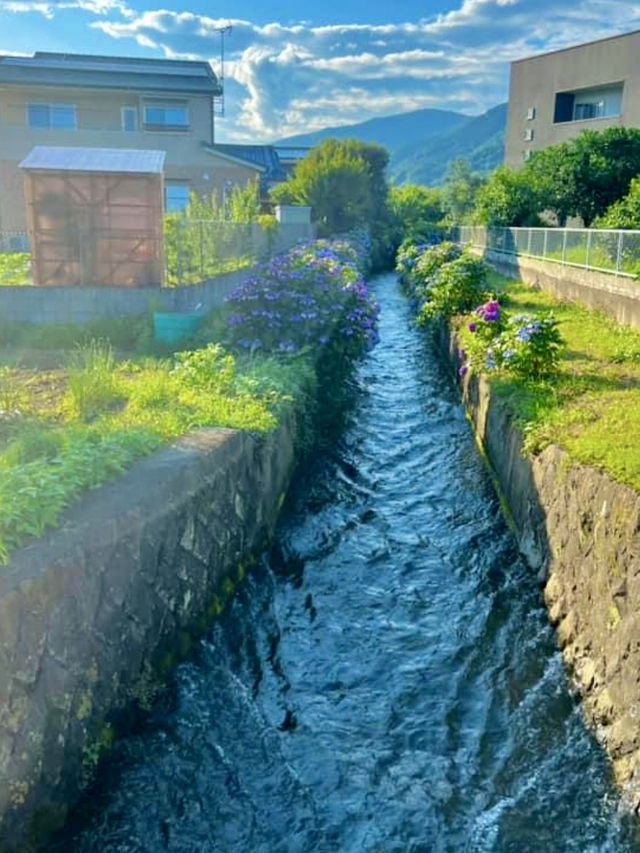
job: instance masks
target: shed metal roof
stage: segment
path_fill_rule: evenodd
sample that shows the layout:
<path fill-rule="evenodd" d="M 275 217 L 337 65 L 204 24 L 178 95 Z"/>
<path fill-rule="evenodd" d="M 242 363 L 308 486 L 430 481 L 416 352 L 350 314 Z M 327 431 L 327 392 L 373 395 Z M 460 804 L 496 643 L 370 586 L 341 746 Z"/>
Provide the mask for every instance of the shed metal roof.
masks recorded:
<path fill-rule="evenodd" d="M 221 95 L 221 85 L 208 62 L 200 61 L 152 59 L 132 57 L 110 57 L 94 55 L 37 52 L 32 57 L 0 56 L 0 84 L 51 86 L 63 86 L 85 88 L 140 90 L 150 92 Z"/>
<path fill-rule="evenodd" d="M 43 170 L 104 173 L 117 173 L 162 174 L 164 165 L 165 151 L 111 148 L 36 146 L 20 164 L 20 168 L 27 170 Z"/>

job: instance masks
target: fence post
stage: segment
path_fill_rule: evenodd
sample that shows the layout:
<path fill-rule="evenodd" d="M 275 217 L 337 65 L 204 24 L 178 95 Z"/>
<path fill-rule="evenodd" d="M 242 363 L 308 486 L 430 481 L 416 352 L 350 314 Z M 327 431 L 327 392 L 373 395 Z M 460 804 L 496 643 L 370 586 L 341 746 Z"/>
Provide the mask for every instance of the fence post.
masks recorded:
<path fill-rule="evenodd" d="M 565 227 L 563 234 L 562 262 L 564 266 L 565 262 L 566 264 L 566 255 L 567 241 L 567 237 L 568 233 L 566 228 Z"/>
<path fill-rule="evenodd" d="M 177 250 L 177 273 L 178 285 L 181 286 L 182 284 L 182 262 L 181 239 L 181 228 L 182 222 L 178 217 L 176 224 Z"/>
<path fill-rule="evenodd" d="M 542 254 L 543 259 L 546 259 L 547 255 L 548 235 L 548 230 L 549 229 L 545 228 L 544 231 L 543 252 L 543 256 Z"/>
<path fill-rule="evenodd" d="M 624 232 L 620 230 L 618 237 L 618 243 L 616 265 L 616 275 L 620 274 L 622 264 L 623 244 L 623 236 Z"/>
<path fill-rule="evenodd" d="M 204 279 L 204 221 L 200 220 L 199 224 L 200 248 L 200 278 L 202 282 Z"/>
<path fill-rule="evenodd" d="M 590 229 L 588 229 L 587 232 L 586 256 L 585 265 L 588 269 L 589 265 L 591 243 L 591 239 L 592 233 Z"/>
<path fill-rule="evenodd" d="M 531 256 L 532 239 L 533 229 L 529 227 L 528 231 L 527 252 L 527 256 Z"/>

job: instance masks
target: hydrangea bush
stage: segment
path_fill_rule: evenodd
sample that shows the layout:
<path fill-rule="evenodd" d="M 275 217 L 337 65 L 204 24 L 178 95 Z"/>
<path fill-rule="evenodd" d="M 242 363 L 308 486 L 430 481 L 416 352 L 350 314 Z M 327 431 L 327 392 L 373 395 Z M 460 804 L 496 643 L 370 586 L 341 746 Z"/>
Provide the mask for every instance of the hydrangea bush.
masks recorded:
<path fill-rule="evenodd" d="M 414 298 L 422 299 L 432 277 L 443 265 L 459 258 L 463 252 L 457 244 L 445 241 L 435 245 L 427 243 L 417 243 L 411 240 L 405 240 L 401 246 L 396 257 L 396 272 L 398 272 L 405 287 Z"/>
<path fill-rule="evenodd" d="M 470 310 L 486 297 L 487 267 L 483 261 L 467 253 L 463 252 L 457 259 L 444 263 L 426 280 L 422 291 L 418 291 L 423 301 L 418 317 L 418 323 L 423 324 L 440 317 L 448 318 Z"/>
<path fill-rule="evenodd" d="M 462 349 L 459 353 L 462 363 L 458 373 L 463 376 L 470 367 L 486 371 L 503 370 L 520 379 L 535 381 L 549 378 L 557 372 L 564 342 L 553 314 L 548 313 L 539 317 L 528 314 L 519 314 L 509 318 L 496 300 L 491 300 L 475 310 L 468 324 L 468 329 L 473 335 L 467 350 Z"/>
<path fill-rule="evenodd" d="M 330 346 L 337 348 L 346 356 L 356 356 L 377 341 L 378 306 L 370 294 L 363 278 L 369 255 L 369 246 L 366 234 L 358 233 L 346 239 L 320 240 L 299 246 L 287 253 L 278 256 L 260 268 L 229 297 L 228 302 L 230 310 L 228 320 L 231 344 L 240 350 L 287 353 L 297 353 L 306 349 L 315 351 Z"/>

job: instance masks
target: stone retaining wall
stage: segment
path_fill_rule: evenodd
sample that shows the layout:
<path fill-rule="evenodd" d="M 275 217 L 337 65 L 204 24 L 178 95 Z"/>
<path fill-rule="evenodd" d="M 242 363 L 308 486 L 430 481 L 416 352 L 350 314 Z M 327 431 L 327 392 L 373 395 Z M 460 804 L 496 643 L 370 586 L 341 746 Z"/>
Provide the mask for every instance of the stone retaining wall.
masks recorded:
<path fill-rule="evenodd" d="M 271 536 L 294 466 L 294 416 L 265 438 L 225 429 L 205 429 L 139 463 L 116 482 L 86 495 L 81 504 L 65 514 L 59 529 L 16 553 L 8 566 L 0 570 L 0 850 L 29 849 L 34 838 L 45 838 L 77 797 L 86 776 L 112 738 L 109 722 L 114 712 L 144 699 L 151 688 L 153 671 L 169 669 L 177 647 L 186 652 L 194 639 L 204 632 L 220 608 L 221 585 L 228 595 L 244 572 L 244 563 Z M 28 825 L 30 843 L 22 837 Z"/>
<path fill-rule="evenodd" d="M 573 462 L 558 446 L 551 446 L 535 457 L 522 455 L 523 439 L 504 407 L 492 397 L 487 381 L 470 373 L 462 383 L 464 401 L 477 438 L 486 452 L 525 560 L 539 573 L 551 622 L 555 625 L 563 656 L 582 696 L 585 715 L 612 760 L 614 776 L 626 803 L 635 811 L 640 810 L 640 494 L 616 482 L 601 471 Z M 447 356 L 454 365 L 458 358 L 454 339 L 446 336 Z"/>

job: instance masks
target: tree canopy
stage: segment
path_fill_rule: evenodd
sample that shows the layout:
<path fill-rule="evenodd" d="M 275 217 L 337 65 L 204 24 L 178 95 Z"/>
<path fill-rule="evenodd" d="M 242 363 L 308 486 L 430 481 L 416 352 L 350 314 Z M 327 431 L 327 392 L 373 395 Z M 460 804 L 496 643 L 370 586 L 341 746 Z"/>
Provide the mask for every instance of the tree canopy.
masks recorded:
<path fill-rule="evenodd" d="M 439 188 L 435 188 L 412 184 L 390 188 L 389 202 L 392 214 L 406 234 L 415 235 L 422 233 L 440 222 L 444 215 L 442 203 L 442 192 Z"/>
<path fill-rule="evenodd" d="M 584 131 L 576 138 L 538 152 L 524 168 L 523 172 L 536 196 L 539 210 L 547 209 L 553 211 L 562 225 L 569 216 L 580 216 L 587 227 L 610 206 L 628 193 L 632 179 L 640 173 L 640 131 L 633 128 L 612 127 L 601 131 Z"/>
<path fill-rule="evenodd" d="M 442 189 L 442 203 L 447 220 L 453 224 L 462 224 L 471 220 L 475 206 L 476 195 L 480 187 L 484 184 L 485 178 L 481 175 L 472 171 L 467 161 L 461 158 L 454 160 L 450 165 Z"/>
<path fill-rule="evenodd" d="M 603 215 L 594 222 L 594 227 L 617 229 L 640 229 L 640 177 L 632 179 L 628 194 L 612 204 Z"/>
<path fill-rule="evenodd" d="M 378 145 L 364 143 L 358 140 L 328 139 L 312 150 L 308 156 L 297 164 L 293 176 L 286 182 L 274 188 L 270 196 L 277 203 L 293 203 L 309 205 L 320 236 L 343 232 L 360 225 L 367 224 L 374 227 L 388 216 L 386 170 L 389 158 L 387 151 Z"/>
<path fill-rule="evenodd" d="M 536 192 L 524 171 L 516 172 L 504 166 L 497 168 L 487 181 L 477 192 L 474 220 L 485 225 L 505 226 L 519 226 L 533 224 L 537 221 L 538 198 Z"/>

